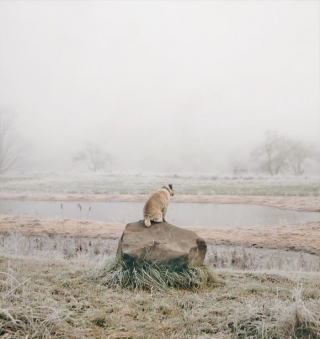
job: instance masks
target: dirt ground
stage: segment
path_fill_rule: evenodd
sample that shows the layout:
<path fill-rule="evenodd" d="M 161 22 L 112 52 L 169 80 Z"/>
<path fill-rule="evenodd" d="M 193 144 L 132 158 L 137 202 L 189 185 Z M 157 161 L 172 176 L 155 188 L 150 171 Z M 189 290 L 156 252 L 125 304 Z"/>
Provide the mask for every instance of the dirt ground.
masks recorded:
<path fill-rule="evenodd" d="M 316 211 L 320 212 L 320 197 L 308 196 L 254 196 L 220 195 L 179 195 L 172 198 L 172 202 L 187 203 L 208 203 L 231 204 L 245 204 L 262 205 L 283 209 L 305 211 Z M 0 193 L 0 200 L 7 200 L 54 201 L 75 201 L 79 202 L 83 201 L 122 202 L 129 202 L 146 201 L 148 197 L 147 195 L 117 194 L 118 195 L 88 194 L 54 194 L 32 193 L 28 194 L 22 193 Z"/>

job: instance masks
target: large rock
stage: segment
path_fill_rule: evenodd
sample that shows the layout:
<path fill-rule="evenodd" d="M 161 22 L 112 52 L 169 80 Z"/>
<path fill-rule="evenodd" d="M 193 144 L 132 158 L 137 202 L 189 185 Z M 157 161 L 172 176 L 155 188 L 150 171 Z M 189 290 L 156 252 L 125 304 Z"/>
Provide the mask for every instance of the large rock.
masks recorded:
<path fill-rule="evenodd" d="M 130 265 L 139 265 L 144 262 L 162 264 L 170 266 L 186 266 L 184 265 L 194 266 L 203 264 L 207 249 L 207 245 L 203 239 L 197 236 L 195 232 L 174 226 L 166 222 L 158 223 L 152 223 L 151 227 L 146 227 L 143 220 L 135 223 L 128 223 L 119 242 L 117 256 L 121 262 Z"/>

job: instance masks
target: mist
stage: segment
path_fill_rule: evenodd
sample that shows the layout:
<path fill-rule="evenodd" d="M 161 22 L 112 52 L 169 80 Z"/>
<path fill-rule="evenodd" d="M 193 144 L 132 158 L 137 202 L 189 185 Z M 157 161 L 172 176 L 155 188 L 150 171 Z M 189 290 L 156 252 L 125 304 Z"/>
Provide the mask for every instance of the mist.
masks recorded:
<path fill-rule="evenodd" d="M 266 130 L 272 130 L 289 137 L 320 145 L 319 24 L 319 2 L 280 1 L 190 1 L 186 2 L 104 1 L 0 1 L 0 107 L 16 115 L 20 130 L 28 149 L 24 170 L 32 171 L 81 171 L 85 168 L 74 163 L 73 158 L 88 143 L 97 144 L 114 158 L 108 169 L 124 171 L 224 172 L 229 170 L 230 162 L 235 159 L 245 159 L 255 145 L 262 141 Z"/>

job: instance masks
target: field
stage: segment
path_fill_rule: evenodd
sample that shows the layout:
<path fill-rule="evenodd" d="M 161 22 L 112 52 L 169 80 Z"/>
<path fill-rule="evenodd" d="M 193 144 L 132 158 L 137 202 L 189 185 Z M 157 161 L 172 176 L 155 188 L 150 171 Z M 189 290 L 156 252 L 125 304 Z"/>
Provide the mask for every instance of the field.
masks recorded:
<path fill-rule="evenodd" d="M 118 240 L 125 225 L 79 220 L 19 217 L 0 215 L 0 335 L 4 338 L 241 338 L 320 338 L 320 222 L 297 225 L 271 225 L 266 227 L 218 228 L 212 229 L 199 226 L 192 228 L 208 242 L 208 251 L 205 263 L 219 281 L 219 285 L 196 290 L 130 290 L 108 287 L 102 275 L 107 265 L 114 260 Z M 110 174 L 86 175 L 36 175 L 0 176 L 0 199 L 23 199 L 98 201 L 143 201 L 147 195 L 163 183 L 169 182 L 173 184 L 179 201 L 262 204 L 284 208 L 319 211 L 320 195 L 319 179 L 315 178 L 281 178 L 250 177 L 236 178 L 208 176 L 170 175 L 114 175 Z"/>
<path fill-rule="evenodd" d="M 113 290 L 103 285 L 103 281 L 96 277 L 102 263 L 42 260 L 36 259 L 6 258 L 2 257 L 0 262 L 1 272 L 1 284 L 0 333 L 7 338 L 51 338 L 211 338 L 315 338 L 319 337 L 320 315 L 320 273 L 234 271 L 217 269 L 216 273 L 221 281 L 221 286 L 200 291 L 188 292 L 181 290 L 172 290 L 168 292 L 146 291 Z"/>
<path fill-rule="evenodd" d="M 4 175 L 0 176 L 0 192 L 25 193 L 68 194 L 148 194 L 158 188 L 165 183 L 172 183 L 178 195 L 251 195 L 255 196 L 259 195 L 266 196 L 320 196 L 320 182 L 319 177 L 288 177 L 278 176 L 274 177 L 256 176 L 245 176 L 241 177 L 208 175 L 174 174 L 119 174 L 105 173 L 91 174 L 78 174 L 71 173 L 67 174 L 45 174 L 23 175 Z"/>

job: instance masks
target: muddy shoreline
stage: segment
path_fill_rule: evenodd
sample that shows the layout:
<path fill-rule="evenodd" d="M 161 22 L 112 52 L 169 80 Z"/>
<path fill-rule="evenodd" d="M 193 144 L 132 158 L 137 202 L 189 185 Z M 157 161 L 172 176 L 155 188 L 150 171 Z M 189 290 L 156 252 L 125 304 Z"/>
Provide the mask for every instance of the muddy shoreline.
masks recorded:
<path fill-rule="evenodd" d="M 275 225 L 248 227 L 210 227 L 196 226 L 188 227 L 180 226 L 194 231 L 210 244 L 243 246 L 250 247 L 273 248 L 305 252 L 320 256 L 320 220 L 304 224 L 286 225 Z M 46 218 L 39 218 L 23 216 L 0 215 L 0 234 L 7 234 L 11 232 L 17 232 L 27 235 L 53 235 L 95 237 L 118 239 L 125 228 L 125 224 L 70 219 Z M 268 206 L 291 210 L 320 212 L 320 197 L 309 197 L 241 196 L 215 195 L 181 195 L 173 197 L 173 201 L 177 203 L 208 203 L 231 204 L 247 204 Z M 141 202 L 147 199 L 147 195 L 90 195 L 48 194 L 0 193 L 0 200 L 20 200 L 41 201 L 114 202 Z"/>
<path fill-rule="evenodd" d="M 205 227 L 201 226 L 183 227 L 195 231 L 198 235 L 206 240 L 208 244 L 225 245 L 232 246 L 230 245 L 249 247 L 292 250 L 290 251 L 300 251 L 320 256 L 320 221 L 305 224 L 289 225 L 281 226 L 277 225 L 249 227 Z M 71 219 L 38 218 L 22 216 L 0 215 L 0 234 L 7 234 L 13 232 L 18 232 L 25 235 L 56 235 L 86 237 L 97 237 L 113 239 L 119 239 L 126 225 L 112 223 L 93 221 L 86 221 Z"/>

